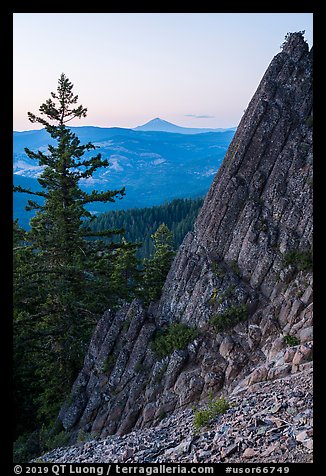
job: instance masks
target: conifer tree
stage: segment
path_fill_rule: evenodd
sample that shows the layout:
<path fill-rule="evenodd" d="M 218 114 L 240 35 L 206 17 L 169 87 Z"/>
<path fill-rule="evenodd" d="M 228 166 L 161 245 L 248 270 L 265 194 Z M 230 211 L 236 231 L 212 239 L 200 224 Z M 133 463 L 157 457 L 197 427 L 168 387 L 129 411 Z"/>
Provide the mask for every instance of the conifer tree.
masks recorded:
<path fill-rule="evenodd" d="M 112 276 L 115 272 L 116 255 L 121 245 L 114 243 L 106 244 L 101 238 L 113 235 L 118 230 L 106 230 L 93 233 L 85 224 L 85 220 L 94 218 L 85 206 L 93 202 L 114 202 L 125 194 L 124 188 L 117 190 L 84 192 L 79 185 L 80 179 L 90 179 L 98 169 L 110 165 L 100 154 L 91 156 L 95 146 L 90 143 L 82 145 L 76 135 L 67 125 L 71 120 L 86 117 L 87 109 L 77 104 L 78 96 L 73 94 L 73 85 L 63 73 L 59 78 L 57 90 L 39 108 L 39 115 L 28 112 L 29 121 L 43 125 L 56 145 L 49 145 L 47 152 L 25 149 L 27 156 L 44 168 L 38 180 L 42 188 L 40 192 L 15 186 L 13 190 L 31 195 L 34 199 L 28 201 L 27 210 L 36 210 L 36 214 L 30 221 L 31 230 L 23 236 L 16 226 L 17 244 L 14 285 L 16 314 L 15 327 L 16 348 L 21 348 L 29 342 L 33 351 L 26 353 L 26 366 L 33 369 L 38 395 L 34 398 L 41 420 L 46 422 L 56 415 L 60 405 L 81 366 L 91 333 L 98 318 L 105 309 L 116 306 L 121 297 L 126 297 L 126 290 L 111 285 Z M 122 251 L 132 253 L 133 246 L 124 243 Z M 44 198 L 42 205 L 37 201 L 38 197 Z M 98 238 L 90 241 L 89 236 Z"/>
<path fill-rule="evenodd" d="M 117 249 L 114 258 L 114 269 L 111 275 L 111 281 L 112 291 L 116 293 L 121 299 L 129 301 L 138 296 L 139 294 L 138 290 L 142 276 L 142 272 L 140 268 L 141 262 L 136 256 L 136 253 L 141 244 L 136 243 L 134 244 L 128 243 L 123 237 L 120 248 Z"/>
<path fill-rule="evenodd" d="M 163 222 L 158 228 L 155 233 L 151 236 L 153 240 L 155 250 L 152 259 L 145 259 L 144 264 L 143 289 L 144 301 L 147 305 L 152 301 L 159 299 L 165 279 L 171 266 L 172 260 L 175 254 L 173 250 L 173 234 Z"/>

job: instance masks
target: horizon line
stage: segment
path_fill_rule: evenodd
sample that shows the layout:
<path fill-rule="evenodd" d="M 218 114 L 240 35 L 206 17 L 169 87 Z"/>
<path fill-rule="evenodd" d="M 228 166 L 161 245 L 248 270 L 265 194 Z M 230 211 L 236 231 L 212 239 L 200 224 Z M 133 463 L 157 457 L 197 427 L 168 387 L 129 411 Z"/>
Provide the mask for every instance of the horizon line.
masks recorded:
<path fill-rule="evenodd" d="M 153 121 L 159 119 L 163 122 L 168 123 L 174 126 L 179 127 L 183 129 L 201 129 L 205 130 L 209 129 L 212 131 L 222 129 L 226 130 L 231 129 L 235 129 L 239 126 L 236 125 L 227 127 L 204 127 L 182 126 L 176 124 L 166 120 L 159 117 L 155 117 L 151 119 L 143 124 L 132 127 L 112 126 L 95 125 L 91 124 L 87 125 L 73 125 L 67 127 L 76 128 L 91 127 L 95 128 L 106 129 L 115 129 L 134 130 L 139 127 L 144 126 Z M 20 130 L 16 129 L 13 129 L 13 132 L 21 133 L 26 132 L 40 131 L 45 129 L 45 127 L 42 127 L 38 129 L 24 129 Z M 158 131 L 146 131 L 149 132 L 170 132 L 168 131 L 162 131 L 156 130 Z"/>

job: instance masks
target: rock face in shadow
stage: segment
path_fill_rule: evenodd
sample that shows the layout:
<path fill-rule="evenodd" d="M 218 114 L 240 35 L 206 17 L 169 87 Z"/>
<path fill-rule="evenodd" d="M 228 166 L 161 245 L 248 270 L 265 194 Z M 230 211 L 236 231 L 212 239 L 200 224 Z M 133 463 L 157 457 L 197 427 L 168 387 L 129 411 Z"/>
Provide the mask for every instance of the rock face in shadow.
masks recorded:
<path fill-rule="evenodd" d="M 192 233 L 187 235 L 173 263 L 164 286 L 160 301 L 144 309 L 139 301 L 126 304 L 115 314 L 108 311 L 98 323 L 81 371 L 74 385 L 69 399 L 61 410 L 59 417 L 65 428 L 75 435 L 81 430 L 104 437 L 113 434 L 123 435 L 135 429 L 155 426 L 164 416 L 208 398 L 209 394 L 226 395 L 236 387 L 241 389 L 259 382 L 282 378 L 303 368 L 312 358 L 312 279 L 311 262 L 313 225 L 312 214 L 312 54 L 300 33 L 293 33 L 280 53 L 274 57 L 246 110 L 220 169 L 208 193 Z M 160 359 L 150 347 L 154 331 L 175 322 L 183 323 L 198 330 L 198 336 L 185 348 Z M 230 323 L 224 328 L 218 326 L 227 319 Z"/>

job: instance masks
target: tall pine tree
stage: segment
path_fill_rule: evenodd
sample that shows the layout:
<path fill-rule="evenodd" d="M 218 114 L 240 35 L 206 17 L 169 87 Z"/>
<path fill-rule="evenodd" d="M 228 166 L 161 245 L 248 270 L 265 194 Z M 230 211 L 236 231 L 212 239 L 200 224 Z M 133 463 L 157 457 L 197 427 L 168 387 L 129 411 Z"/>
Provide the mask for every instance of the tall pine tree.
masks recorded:
<path fill-rule="evenodd" d="M 90 179 L 98 169 L 110 165 L 100 154 L 91 156 L 95 146 L 90 143 L 81 144 L 77 136 L 67 125 L 71 120 L 85 118 L 87 109 L 77 104 L 78 96 L 73 94 L 73 85 L 63 73 L 59 78 L 57 90 L 39 109 L 40 115 L 28 113 L 31 123 L 40 123 L 55 141 L 55 145 L 49 145 L 47 152 L 25 149 L 27 156 L 44 168 L 38 180 L 43 190 L 37 192 L 16 186 L 13 190 L 33 196 L 35 200 L 29 200 L 27 209 L 36 210 L 36 214 L 30 221 L 31 230 L 24 234 L 16 227 L 14 283 L 15 295 L 15 343 L 16 359 L 15 366 L 20 382 L 25 382 L 24 392 L 28 386 L 27 381 L 33 388 L 33 407 L 41 421 L 48 422 L 55 416 L 63 399 L 81 366 L 92 330 L 98 318 L 106 308 L 116 306 L 121 298 L 132 297 L 131 280 L 128 281 L 130 294 L 114 280 L 117 274 L 115 264 L 119 262 L 119 272 L 123 265 L 122 254 L 128 252 L 128 273 L 131 274 L 132 253 L 136 251 L 135 245 L 106 243 L 102 239 L 88 240 L 88 236 L 102 237 L 111 236 L 117 231 L 92 232 L 85 225 L 85 219 L 92 219 L 92 214 L 84 207 L 91 202 L 112 202 L 123 197 L 125 189 L 117 190 L 84 192 L 79 185 L 80 179 Z M 21 386 L 17 391 L 16 400 L 21 401 Z M 41 205 L 37 200 L 38 196 L 44 198 Z M 20 411 L 29 406 L 25 401 Z M 31 371 L 34 376 L 34 383 L 30 381 Z"/>

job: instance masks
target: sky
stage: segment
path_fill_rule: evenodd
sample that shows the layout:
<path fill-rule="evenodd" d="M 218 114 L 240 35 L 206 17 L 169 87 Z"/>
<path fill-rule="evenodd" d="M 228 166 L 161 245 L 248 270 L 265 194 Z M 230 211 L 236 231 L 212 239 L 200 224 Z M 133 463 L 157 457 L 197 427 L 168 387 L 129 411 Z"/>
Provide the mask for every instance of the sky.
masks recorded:
<path fill-rule="evenodd" d="M 69 124 L 80 126 L 90 125 L 104 127 L 136 127 L 156 117 L 187 127 L 209 127 L 213 128 L 237 126 L 264 73 L 273 57 L 278 53 L 287 33 L 305 30 L 305 38 L 311 48 L 313 35 L 313 13 L 13 13 L 13 129 L 19 131 L 42 128 L 39 124 L 33 124 L 28 121 L 27 112 L 38 113 L 38 108 L 56 89 L 59 76 L 63 72 L 74 85 L 74 91 L 79 97 L 80 103 L 89 110 L 87 117 Z"/>

